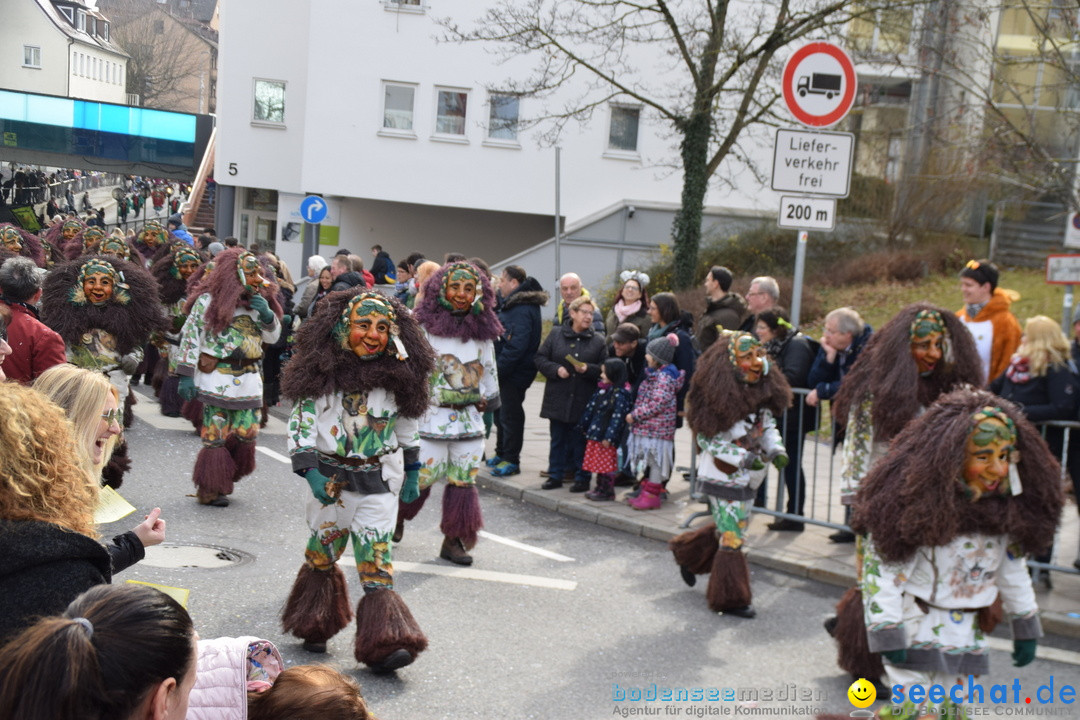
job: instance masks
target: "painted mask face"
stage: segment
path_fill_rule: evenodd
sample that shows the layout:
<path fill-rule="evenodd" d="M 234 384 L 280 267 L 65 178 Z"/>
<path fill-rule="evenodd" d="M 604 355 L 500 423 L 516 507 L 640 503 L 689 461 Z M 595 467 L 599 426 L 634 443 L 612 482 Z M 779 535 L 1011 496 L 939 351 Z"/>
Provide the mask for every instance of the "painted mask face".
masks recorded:
<path fill-rule="evenodd" d="M 110 236 L 103 240 L 99 248 L 101 254 L 109 255 L 123 259 L 130 259 L 129 250 L 125 241 L 121 238 Z"/>
<path fill-rule="evenodd" d="M 757 384 L 767 371 L 765 355 L 765 350 L 758 340 L 748 333 L 741 333 L 731 339 L 729 347 L 729 358 L 743 382 L 750 384 Z"/>
<path fill-rule="evenodd" d="M 22 239 L 18 231 L 13 227 L 8 227 L 0 228 L 0 244 L 2 244 L 3 248 L 14 253 L 20 253 L 22 250 Z"/>
<path fill-rule="evenodd" d="M 262 269 L 255 255 L 249 252 L 245 252 L 239 256 L 237 266 L 238 273 L 240 281 L 248 292 L 255 293 L 259 288 L 265 284 L 265 280 L 262 275 Z"/>
<path fill-rule="evenodd" d="M 194 253 L 185 249 L 182 249 L 174 254 L 174 266 L 177 276 L 181 279 L 186 281 L 191 275 L 195 273 L 201 262 L 198 256 Z"/>
<path fill-rule="evenodd" d="M 974 502 L 985 496 L 1007 495 L 1010 491 L 1009 470 L 1011 464 L 1017 460 L 1015 449 L 1016 436 L 1014 431 L 998 412 L 983 410 L 975 415 L 975 425 L 968 439 L 965 449 L 965 458 L 962 475 Z"/>
<path fill-rule="evenodd" d="M 350 318 L 349 344 L 353 352 L 361 359 L 372 358 L 382 355 L 385 351 L 390 339 L 391 320 L 384 314 L 365 309 L 364 304 L 358 304 L 351 311 Z"/>
<path fill-rule="evenodd" d="M 909 331 L 910 341 L 910 350 L 920 375 L 929 375 L 940 364 L 946 353 L 946 327 L 940 313 L 934 310 L 922 310 L 917 314 L 912 323 Z"/>
<path fill-rule="evenodd" d="M 91 251 L 98 247 L 105 235 L 101 229 L 96 227 L 88 227 L 83 232 L 83 247 L 85 251 Z"/>
<path fill-rule="evenodd" d="M 61 234 L 64 240 L 69 240 L 76 236 L 83 228 L 82 224 L 73 220 L 68 220 L 62 225 Z"/>
<path fill-rule="evenodd" d="M 110 274 L 103 272 L 96 271 L 87 274 L 83 281 L 83 290 L 88 300 L 95 305 L 99 305 L 109 301 L 112 298 L 115 286 L 114 278 Z"/>
<path fill-rule="evenodd" d="M 477 297 L 477 283 L 478 279 L 475 274 L 466 268 L 454 268 L 449 271 L 445 287 L 445 298 L 454 313 L 464 313 L 470 310 Z"/>
<path fill-rule="evenodd" d="M 165 231 L 161 226 L 155 223 L 148 223 L 139 234 L 139 239 L 150 248 L 156 248 L 164 242 L 165 238 Z"/>

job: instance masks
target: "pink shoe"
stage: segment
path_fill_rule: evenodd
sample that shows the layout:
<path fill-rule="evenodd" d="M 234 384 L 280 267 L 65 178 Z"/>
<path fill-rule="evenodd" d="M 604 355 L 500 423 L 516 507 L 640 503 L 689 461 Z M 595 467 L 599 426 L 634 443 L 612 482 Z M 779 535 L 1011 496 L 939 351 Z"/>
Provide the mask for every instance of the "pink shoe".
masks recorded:
<path fill-rule="evenodd" d="M 627 502 L 634 510 L 646 510 L 659 509 L 662 505 L 661 493 L 664 487 L 658 483 L 654 483 L 646 480 L 641 482 L 641 493 L 635 498 L 629 498 Z"/>

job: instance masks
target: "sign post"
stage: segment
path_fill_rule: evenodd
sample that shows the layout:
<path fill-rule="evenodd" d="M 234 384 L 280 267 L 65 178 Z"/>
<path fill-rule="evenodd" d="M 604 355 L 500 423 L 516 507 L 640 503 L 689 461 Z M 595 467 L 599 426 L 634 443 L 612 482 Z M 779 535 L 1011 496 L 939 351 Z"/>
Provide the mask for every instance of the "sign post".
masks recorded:
<path fill-rule="evenodd" d="M 790 319 L 793 326 L 800 326 L 801 297 L 809 230 L 833 231 L 836 221 L 836 198 L 848 197 L 855 139 L 852 134 L 811 130 L 777 129 L 771 186 L 773 190 L 798 195 L 782 195 L 777 226 L 798 230 Z M 856 95 L 857 80 L 853 63 L 845 51 L 832 43 L 816 42 L 798 48 L 785 64 L 782 75 L 782 95 L 789 111 L 798 122 L 810 128 L 827 128 L 841 121 L 851 109 Z"/>
<path fill-rule="evenodd" d="M 306 271 L 308 260 L 318 252 L 320 223 L 327 218 L 328 206 L 322 196 L 310 195 L 304 198 L 300 205 L 300 214 L 304 221 L 302 260 L 301 267 Z"/>

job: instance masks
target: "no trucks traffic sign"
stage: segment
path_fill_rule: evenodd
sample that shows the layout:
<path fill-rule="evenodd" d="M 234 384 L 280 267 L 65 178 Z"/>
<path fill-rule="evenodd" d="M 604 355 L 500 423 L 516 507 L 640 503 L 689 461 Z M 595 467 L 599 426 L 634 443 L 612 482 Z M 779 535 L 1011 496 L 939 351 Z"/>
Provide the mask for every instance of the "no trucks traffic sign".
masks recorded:
<path fill-rule="evenodd" d="M 784 66 L 782 78 L 782 94 L 789 111 L 800 123 L 812 127 L 827 127 L 835 124 L 845 117 L 853 105 L 857 86 L 856 73 L 851 59 L 845 51 L 833 43 L 815 42 L 802 47 L 794 53 Z"/>

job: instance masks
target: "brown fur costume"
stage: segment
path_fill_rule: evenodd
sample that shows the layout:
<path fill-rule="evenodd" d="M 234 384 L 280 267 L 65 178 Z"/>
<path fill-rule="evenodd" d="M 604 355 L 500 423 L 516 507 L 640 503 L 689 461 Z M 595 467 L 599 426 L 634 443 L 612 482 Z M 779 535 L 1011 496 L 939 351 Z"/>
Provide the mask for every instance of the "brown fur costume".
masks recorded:
<path fill-rule="evenodd" d="M 41 320 L 60 335 L 68 346 L 78 344 L 85 332 L 97 328 L 110 333 L 115 339 L 117 352 L 123 356 L 146 343 L 152 331 L 167 329 L 168 323 L 158 299 L 158 285 L 149 272 L 140 266 L 111 256 L 88 255 L 55 267 L 49 274 L 44 282 L 41 309 Z M 112 265 L 117 272 L 122 274 L 131 296 L 131 301 L 125 305 L 110 301 L 101 307 L 90 304 L 80 306 L 70 303 L 70 292 L 78 282 L 79 273 L 83 264 L 91 259 Z"/>
<path fill-rule="evenodd" d="M 928 407 L 942 394 L 964 383 L 978 386 L 981 382 L 981 363 L 973 339 L 964 324 L 954 313 L 927 303 L 917 303 L 905 307 L 870 338 L 851 371 L 847 374 L 833 403 L 833 416 L 838 424 L 846 426 L 851 408 L 856 408 L 868 397 L 873 398 L 872 415 L 875 441 L 887 441 L 897 434 L 911 418 L 915 417 L 921 407 Z M 923 310 L 937 311 L 945 323 L 948 351 L 928 377 L 921 377 L 911 352 L 910 328 L 916 316 Z"/>
<path fill-rule="evenodd" d="M 223 333 L 232 321 L 237 307 L 250 308 L 250 297 L 244 286 L 240 281 L 237 271 L 238 257 L 248 251 L 242 248 L 231 248 L 220 253 L 214 258 L 215 266 L 213 271 L 203 276 L 190 290 L 183 314 L 188 315 L 197 298 L 205 293 L 209 293 L 211 298 L 206 314 L 206 330 L 213 334 Z M 272 311 L 280 319 L 284 313 L 278 298 L 279 288 L 272 277 L 264 277 L 265 283 L 258 292 L 267 300 Z"/>
<path fill-rule="evenodd" d="M 429 402 L 428 376 L 434 371 L 434 353 L 408 309 L 395 299 L 387 298 L 396 315 L 401 339 L 409 355 L 407 360 L 401 361 L 391 354 L 394 345 L 388 346 L 388 352 L 375 359 L 361 360 L 353 353 L 340 347 L 333 337 L 333 328 L 345 307 L 354 296 L 366 291 L 362 287 L 330 293 L 298 330 L 292 358 L 283 371 L 282 393 L 292 400 L 308 397 L 319 397 L 340 390 L 367 392 L 379 388 L 393 392 L 400 415 L 410 418 L 420 418 L 427 410 Z"/>
<path fill-rule="evenodd" d="M 16 225 L 8 223 L 0 223 L 0 229 L 7 228 L 12 228 L 19 234 L 22 247 L 18 255 L 30 258 L 37 266 L 42 268 L 46 267 L 46 252 L 41 240 L 35 235 Z M 13 255 L 10 251 L 3 250 Z M 1 245 L 0 249 L 4 249 Z"/>
<path fill-rule="evenodd" d="M 852 527 L 856 532 L 872 534 L 877 554 L 887 562 L 906 562 L 920 547 L 945 545 L 959 535 L 971 533 L 1005 534 L 1027 554 L 1042 553 L 1052 542 L 1064 499 L 1058 464 L 1038 432 L 1014 405 L 988 392 L 966 388 L 943 395 L 928 411 L 907 426 L 894 440 L 889 451 L 862 482 L 856 497 Z M 967 440 L 972 430 L 972 415 L 984 406 L 999 407 L 1015 423 L 1020 460 L 1016 465 L 1023 486 L 1019 496 L 987 497 L 972 503 L 961 480 Z"/>
<path fill-rule="evenodd" d="M 170 305 L 188 296 L 188 281 L 174 275 L 174 260 L 173 253 L 177 246 L 173 243 L 168 254 L 161 257 L 151 265 L 150 271 L 157 281 L 159 285 L 161 304 Z M 205 263 L 206 255 L 195 250 L 195 253 L 202 257 Z M 189 279 L 195 278 L 199 274 L 197 270 Z M 190 248 L 186 243 L 178 241 L 182 246 Z"/>
<path fill-rule="evenodd" d="M 792 395 L 788 381 L 775 363 L 770 362 L 769 371 L 757 384 L 749 385 L 742 381 L 728 356 L 729 337 L 722 334 L 718 340 L 706 350 L 698 360 L 687 397 L 686 419 L 693 431 L 710 437 L 727 430 L 751 414 L 767 408 L 778 421 L 791 404 Z"/>

